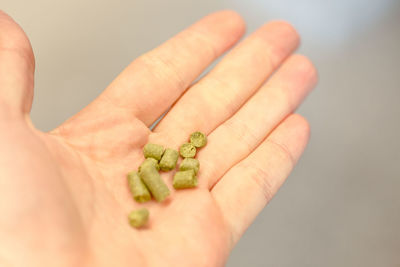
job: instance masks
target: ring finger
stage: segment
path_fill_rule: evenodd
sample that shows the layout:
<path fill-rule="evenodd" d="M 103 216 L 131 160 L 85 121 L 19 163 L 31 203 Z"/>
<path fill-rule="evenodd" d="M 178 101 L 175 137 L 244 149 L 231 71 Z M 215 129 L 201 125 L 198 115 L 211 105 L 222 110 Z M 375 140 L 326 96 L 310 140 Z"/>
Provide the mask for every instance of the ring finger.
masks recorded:
<path fill-rule="evenodd" d="M 232 117 L 221 125 L 210 134 L 208 146 L 199 152 L 198 157 L 199 161 L 202 162 L 200 185 L 206 187 L 211 188 L 229 168 L 251 153 L 280 122 L 297 108 L 311 89 L 315 86 L 317 79 L 316 71 L 313 65 L 306 57 L 299 55 L 294 55 L 287 60 L 282 66 L 262 88 Z"/>

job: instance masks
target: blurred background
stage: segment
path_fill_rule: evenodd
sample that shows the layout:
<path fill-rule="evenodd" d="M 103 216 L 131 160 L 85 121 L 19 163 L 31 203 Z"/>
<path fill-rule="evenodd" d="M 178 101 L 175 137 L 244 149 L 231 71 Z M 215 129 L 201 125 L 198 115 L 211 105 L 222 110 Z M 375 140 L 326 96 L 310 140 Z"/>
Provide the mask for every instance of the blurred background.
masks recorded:
<path fill-rule="evenodd" d="M 153 48 L 198 19 L 211 12 L 227 8 L 236 10 L 246 19 L 249 33 L 270 19 L 285 19 L 292 23 L 302 36 L 302 45 L 299 52 L 311 58 L 319 70 L 320 84 L 298 111 L 312 123 L 312 138 L 304 156 L 286 183 L 245 234 L 230 256 L 227 267 L 263 266 L 400 266 L 400 101 L 400 0 L 383 0 L 375 1 L 353 0 L 302 1 L 296 0 L 207 0 L 197 1 L 171 0 L 167 1 L 77 0 L 62 1 L 44 0 L 27 1 L 1 0 L 0 8 L 9 13 L 26 31 L 32 43 L 36 58 L 36 82 L 32 118 L 37 127 L 45 131 L 52 129 L 77 112 L 95 98 L 120 71 L 136 57 Z"/>

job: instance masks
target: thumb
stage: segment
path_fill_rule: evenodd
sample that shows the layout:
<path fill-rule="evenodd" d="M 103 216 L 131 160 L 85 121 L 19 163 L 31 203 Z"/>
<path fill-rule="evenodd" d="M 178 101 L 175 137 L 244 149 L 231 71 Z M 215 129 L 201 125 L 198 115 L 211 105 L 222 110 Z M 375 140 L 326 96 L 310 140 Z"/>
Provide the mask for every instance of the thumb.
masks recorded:
<path fill-rule="evenodd" d="M 0 10 L 0 119 L 9 118 L 22 117 L 30 112 L 33 96 L 34 74 L 35 62 L 33 52 L 29 41 L 26 35 L 19 25 L 9 16 Z"/>

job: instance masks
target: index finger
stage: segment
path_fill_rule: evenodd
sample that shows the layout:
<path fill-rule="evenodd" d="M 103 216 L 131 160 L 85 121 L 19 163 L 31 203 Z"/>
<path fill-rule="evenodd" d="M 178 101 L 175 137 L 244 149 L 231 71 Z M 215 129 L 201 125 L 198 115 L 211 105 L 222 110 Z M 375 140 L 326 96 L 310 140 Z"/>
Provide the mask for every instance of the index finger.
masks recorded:
<path fill-rule="evenodd" d="M 163 44 L 135 60 L 121 73 L 99 97 L 103 101 L 111 102 L 115 106 L 131 113 L 147 125 L 151 125 L 164 111 L 173 104 L 176 100 L 204 69 L 225 51 L 235 44 L 244 32 L 245 27 L 242 18 L 236 13 L 232 11 L 221 11 L 207 16 L 175 36 Z"/>

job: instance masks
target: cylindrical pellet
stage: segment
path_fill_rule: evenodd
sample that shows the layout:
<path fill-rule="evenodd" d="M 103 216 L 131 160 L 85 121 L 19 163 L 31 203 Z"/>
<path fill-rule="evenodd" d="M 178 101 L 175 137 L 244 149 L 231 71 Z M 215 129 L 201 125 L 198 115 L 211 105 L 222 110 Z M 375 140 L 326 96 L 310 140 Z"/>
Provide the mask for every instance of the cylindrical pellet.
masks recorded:
<path fill-rule="evenodd" d="M 144 226 L 147 222 L 149 218 L 149 211 L 145 208 L 141 208 L 136 210 L 135 210 L 130 213 L 129 216 L 128 215 L 130 225 L 136 228 L 138 228 Z"/>
<path fill-rule="evenodd" d="M 159 163 L 159 166 L 162 171 L 169 171 L 175 168 L 176 166 L 177 161 L 179 157 L 179 152 L 173 149 L 167 148 L 164 153 Z"/>
<path fill-rule="evenodd" d="M 200 166 L 200 164 L 198 160 L 193 158 L 185 158 L 181 163 L 179 167 L 179 170 L 182 171 L 190 170 L 190 169 L 194 170 L 195 174 L 197 174 Z"/>
<path fill-rule="evenodd" d="M 157 160 L 153 158 L 146 158 L 140 166 L 139 165 L 138 171 L 140 172 L 142 168 L 146 167 L 147 165 L 151 165 L 155 167 L 158 171 L 160 168 Z"/>
<path fill-rule="evenodd" d="M 153 166 L 149 165 L 144 168 L 142 168 L 139 174 L 143 182 L 157 201 L 160 202 L 164 201 L 170 193 L 169 189 L 161 178 L 159 173 L 157 169 Z"/>
<path fill-rule="evenodd" d="M 150 193 L 145 185 L 142 181 L 137 172 L 133 171 L 128 174 L 128 183 L 134 199 L 138 202 L 144 202 L 148 201 L 152 198 L 151 197 Z"/>
<path fill-rule="evenodd" d="M 196 147 L 198 148 L 203 147 L 207 144 L 207 137 L 204 133 L 197 131 L 193 133 L 192 133 L 190 137 L 190 143 Z"/>
<path fill-rule="evenodd" d="M 196 153 L 196 147 L 190 143 L 185 143 L 180 146 L 180 155 L 185 158 L 191 158 L 195 157 Z"/>
<path fill-rule="evenodd" d="M 180 189 L 191 188 L 196 187 L 198 183 L 197 178 L 195 175 L 195 173 L 193 169 L 185 171 L 180 171 L 176 172 L 174 177 L 173 180 L 173 187 L 176 189 Z"/>
<path fill-rule="evenodd" d="M 164 147 L 160 145 L 149 143 L 145 145 L 143 149 L 143 153 L 146 159 L 147 158 L 153 158 L 157 160 L 158 161 L 160 160 L 164 152 Z"/>

